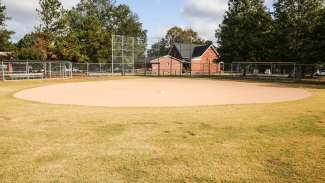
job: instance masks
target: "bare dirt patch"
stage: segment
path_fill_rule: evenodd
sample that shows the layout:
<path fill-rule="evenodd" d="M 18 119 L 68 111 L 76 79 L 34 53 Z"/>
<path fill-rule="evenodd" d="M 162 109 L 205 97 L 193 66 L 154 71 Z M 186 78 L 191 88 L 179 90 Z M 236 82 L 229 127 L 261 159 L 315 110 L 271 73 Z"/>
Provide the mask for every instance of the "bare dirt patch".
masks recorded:
<path fill-rule="evenodd" d="M 24 90 L 15 94 L 16 98 L 32 101 L 54 104 L 61 104 L 91 106 L 116 107 L 169 107 L 192 106 L 205 106 L 216 105 L 239 104 L 266 103 L 282 102 L 303 99 L 309 97 L 311 94 L 303 89 L 284 87 L 276 85 L 261 83 L 250 83 L 230 81 L 199 80 L 191 79 L 161 79 L 145 79 L 117 80 L 61 84 L 35 88 Z"/>

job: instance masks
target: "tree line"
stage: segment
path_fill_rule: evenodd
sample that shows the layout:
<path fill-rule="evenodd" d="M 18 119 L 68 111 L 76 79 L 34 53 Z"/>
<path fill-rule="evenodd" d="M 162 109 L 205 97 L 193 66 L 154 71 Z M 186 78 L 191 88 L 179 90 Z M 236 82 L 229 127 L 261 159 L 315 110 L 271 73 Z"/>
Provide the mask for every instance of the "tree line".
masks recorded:
<path fill-rule="evenodd" d="M 199 37 L 198 33 L 191 29 L 192 28 L 184 29 L 178 26 L 174 26 L 168 30 L 165 36 L 157 41 L 150 45 L 150 49 L 148 51 L 148 56 L 151 57 L 156 57 L 163 56 L 167 55 L 172 46 L 176 43 L 193 44 L 211 44 L 214 42 L 207 40 L 205 40 Z"/>
<path fill-rule="evenodd" d="M 325 63 L 325 0 L 275 0 L 272 11 L 268 10 L 264 4 L 264 0 L 228 0 L 228 7 L 223 20 L 216 32 L 217 46 L 223 62 L 243 61 L 295 62 L 307 64 Z M 113 0 L 82 0 L 74 7 L 68 10 L 64 9 L 59 0 L 39 0 L 40 8 L 36 10 L 41 20 L 41 24 L 35 27 L 34 31 L 26 35 L 16 43 L 10 42 L 10 37 L 15 33 L 6 29 L 5 20 L 11 19 L 5 15 L 6 8 L 0 1 L 0 51 L 14 51 L 18 60 L 67 60 L 79 62 L 107 62 L 111 59 L 112 35 L 117 34 L 138 37 L 142 40 L 147 41 L 147 35 L 137 15 L 126 5 L 117 3 Z M 202 40 L 193 29 L 184 29 L 176 26 L 169 29 L 164 37 L 151 45 L 147 55 L 152 57 L 166 55 L 171 47 L 175 43 L 212 44 L 212 40 Z M 140 50 L 144 50 L 147 46 L 143 46 Z"/>
<path fill-rule="evenodd" d="M 122 4 L 118 4 L 113 0 L 82 0 L 74 7 L 68 10 L 64 9 L 59 0 L 39 0 L 40 8 L 36 10 L 41 20 L 41 24 L 35 27 L 35 31 L 26 35 L 20 40 L 16 44 L 10 43 L 9 38 L 15 32 L 7 31 L 5 26 L 5 22 L 8 18 L 5 13 L 5 6 L 0 2 L 0 32 L 1 36 L 0 45 L 0 50 L 9 51 L 13 51 L 17 53 L 17 58 L 23 60 L 68 60 L 78 62 L 96 62 L 103 63 L 108 62 L 111 57 L 112 35 L 115 34 L 131 36 L 146 39 L 146 33 L 137 15 L 130 10 L 129 6 Z"/>
<path fill-rule="evenodd" d="M 268 11 L 265 6 L 263 0 L 229 0 L 227 10 L 222 23 L 216 31 L 216 35 L 219 51 L 221 55 L 221 60 L 226 62 L 241 61 L 282 61 L 287 62 L 291 61 L 303 64 L 325 63 L 325 0 L 278 0 L 274 2 L 272 12 Z"/>

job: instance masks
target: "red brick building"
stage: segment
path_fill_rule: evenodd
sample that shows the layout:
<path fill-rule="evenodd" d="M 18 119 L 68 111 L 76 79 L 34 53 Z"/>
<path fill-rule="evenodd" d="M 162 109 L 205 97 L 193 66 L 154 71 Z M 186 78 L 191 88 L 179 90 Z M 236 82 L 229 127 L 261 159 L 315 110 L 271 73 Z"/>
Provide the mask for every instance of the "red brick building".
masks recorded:
<path fill-rule="evenodd" d="M 169 55 L 167 55 L 162 57 L 161 57 L 151 61 L 150 62 L 152 66 L 152 72 L 153 74 L 168 75 L 179 75 L 182 73 L 183 67 L 183 61 L 179 59 L 173 57 Z"/>
<path fill-rule="evenodd" d="M 175 44 L 170 50 L 168 55 L 161 57 L 151 61 L 152 67 L 152 72 L 156 74 L 164 75 L 169 75 L 171 74 L 176 75 L 184 73 L 199 74 L 211 74 L 221 72 L 222 68 L 218 62 L 218 60 L 220 57 L 214 45 L 206 45 L 184 44 Z"/>

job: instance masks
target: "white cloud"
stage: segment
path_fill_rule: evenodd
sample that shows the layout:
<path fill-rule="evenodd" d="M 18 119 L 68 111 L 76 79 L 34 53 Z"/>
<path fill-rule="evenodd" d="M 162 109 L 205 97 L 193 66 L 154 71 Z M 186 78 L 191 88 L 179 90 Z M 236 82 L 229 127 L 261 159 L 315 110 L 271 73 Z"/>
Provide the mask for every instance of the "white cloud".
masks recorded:
<path fill-rule="evenodd" d="M 4 0 L 3 2 L 7 9 L 7 15 L 12 18 L 11 19 L 10 21 L 7 21 L 8 29 L 16 32 L 12 39 L 13 41 L 17 41 L 25 35 L 25 34 L 33 31 L 35 26 L 38 24 L 39 20 L 36 10 L 39 6 L 38 5 L 38 0 Z M 64 8 L 70 8 L 78 2 L 78 0 L 62 0 L 62 5 L 63 3 Z"/>
<path fill-rule="evenodd" d="M 215 31 L 218 27 L 218 25 L 222 22 L 224 14 L 227 8 L 227 0 L 199 0 L 201 1 L 195 0 L 185 0 L 184 8 L 182 9 L 182 13 L 184 17 L 188 22 L 191 28 L 198 32 L 201 37 L 207 39 L 214 40 L 214 37 Z"/>

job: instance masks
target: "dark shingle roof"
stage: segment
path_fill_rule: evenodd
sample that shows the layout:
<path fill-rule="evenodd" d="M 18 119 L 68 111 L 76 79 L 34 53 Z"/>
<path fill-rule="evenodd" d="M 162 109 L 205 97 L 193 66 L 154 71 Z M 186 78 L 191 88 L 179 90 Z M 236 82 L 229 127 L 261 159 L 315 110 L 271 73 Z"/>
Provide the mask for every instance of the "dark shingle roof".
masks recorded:
<path fill-rule="evenodd" d="M 189 44 L 175 44 L 170 51 L 169 54 L 170 55 L 176 58 L 181 59 L 188 60 L 188 62 L 190 58 L 193 58 L 202 56 L 204 53 L 211 45 L 207 45 Z"/>
<path fill-rule="evenodd" d="M 211 46 L 209 45 L 205 45 L 201 46 L 195 47 L 192 55 L 193 58 L 202 56 L 206 50 Z"/>
<path fill-rule="evenodd" d="M 200 47 L 203 45 L 193 44 L 175 44 L 175 46 L 182 57 L 183 58 L 189 58 L 194 57 L 192 56 L 196 47 Z"/>

